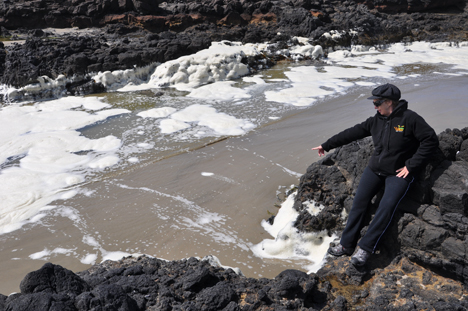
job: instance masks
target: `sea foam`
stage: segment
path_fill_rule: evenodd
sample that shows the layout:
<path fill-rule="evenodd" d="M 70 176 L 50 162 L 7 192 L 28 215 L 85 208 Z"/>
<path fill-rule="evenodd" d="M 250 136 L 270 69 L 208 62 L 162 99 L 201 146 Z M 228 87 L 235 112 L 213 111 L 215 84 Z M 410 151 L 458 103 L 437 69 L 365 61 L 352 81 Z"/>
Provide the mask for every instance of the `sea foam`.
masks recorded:
<path fill-rule="evenodd" d="M 291 193 L 282 204 L 274 220 L 273 225 L 264 220 L 262 222 L 263 227 L 274 239 L 266 239 L 252 247 L 252 251 L 256 256 L 264 258 L 293 259 L 304 259 L 308 261 L 305 267 L 311 272 L 316 272 L 322 265 L 330 243 L 336 239 L 336 235 L 329 236 L 327 231 L 310 233 L 299 232 L 297 228 L 293 226 L 299 214 L 293 207 L 296 193 Z M 306 204 L 309 213 L 313 216 L 317 215 L 324 206 L 317 206 L 313 201 Z"/>
<path fill-rule="evenodd" d="M 33 106 L 18 106 L 14 105 L 3 107 L 0 112 L 0 161 L 2 168 L 0 175 L 0 186 L 2 190 L 0 197 L 0 202 L 2 213 L 0 220 L 0 233 L 8 232 L 18 229 L 28 219 L 37 214 L 39 210 L 54 200 L 66 197 L 70 197 L 67 189 L 85 181 L 86 169 L 102 169 L 116 164 L 120 159 L 113 154 L 121 145 L 121 140 L 111 135 L 96 139 L 90 139 L 83 136 L 76 130 L 118 114 L 129 113 L 124 109 L 116 109 L 98 110 L 110 107 L 97 98 L 76 98 L 70 97 L 43 103 L 38 103 Z M 85 107 L 92 108 L 88 112 Z"/>
<path fill-rule="evenodd" d="M 134 113 L 120 107 L 121 103 L 108 103 L 97 97 L 71 96 L 57 100 L 17 104 L 7 101 L 0 109 L 0 188 L 0 202 L 2 214 L 0 221 L 0 233 L 10 232 L 27 223 L 40 222 L 49 210 L 56 207 L 48 205 L 56 199 L 68 199 L 79 193 L 80 185 L 86 182 L 91 174 L 114 167 L 125 160 L 125 148 L 138 150 L 142 156 L 126 158 L 127 162 L 138 163 L 145 153 L 154 148 L 163 140 L 175 141 L 181 137 L 194 137 L 230 135 L 244 135 L 259 125 L 255 120 L 267 110 L 267 120 L 277 120 L 280 106 L 300 107 L 309 106 L 326 97 L 342 94 L 353 88 L 365 88 L 366 92 L 377 83 L 415 77 L 415 73 L 405 74 L 395 69 L 406 64 L 433 65 L 445 64 L 452 66 L 450 72 L 439 72 L 448 75 L 466 75 L 468 43 L 438 43 L 416 42 L 409 44 L 393 44 L 385 48 L 356 46 L 351 49 L 331 51 L 321 66 L 291 66 L 278 76 L 269 78 L 260 71 L 253 78 L 243 61 L 246 57 L 257 56 L 268 49 L 268 45 L 244 45 L 225 41 L 213 44 L 209 49 L 165 63 L 121 71 L 96 73 L 94 80 L 120 92 L 113 95 L 134 90 L 145 90 L 168 86 L 182 90 L 187 100 L 181 106 L 170 100 L 154 100 L 152 107 L 135 113 L 137 126 L 124 134 L 138 136 L 129 146 L 117 136 L 105 134 L 93 140 L 80 134 L 79 129 L 102 122 L 112 116 Z M 252 249 L 258 256 L 266 258 L 298 258 L 310 261 L 310 271 L 318 268 L 330 241 L 334 239 L 323 232 L 308 235 L 299 233 L 292 225 L 298 214 L 292 209 L 292 196 L 283 205 L 272 226 L 263 221 L 263 226 L 274 238 L 259 243 Z M 195 227 L 207 235 L 213 235 L 216 243 L 247 248 L 251 245 L 240 238 L 236 231 L 224 228 L 223 215 L 210 213 L 178 197 L 194 214 L 177 224 L 185 230 Z M 0 85 L 0 93 L 6 98 L 45 91 L 53 93 L 63 89 L 63 77 L 53 80 L 43 77 L 36 83 L 20 90 Z M 314 57 L 322 54 L 321 48 L 308 44 L 307 40 L 299 40 L 300 44 L 290 49 L 289 56 L 300 55 Z M 96 248 L 96 253 L 76 254 L 85 264 L 97 261 L 97 253 L 103 257 L 123 254 L 104 250 L 90 239 L 88 244 Z M 33 255 L 38 259 L 47 259 L 55 254 L 64 254 L 64 249 L 51 247 Z M 251 87 L 229 80 L 244 77 L 243 82 L 254 83 L 262 93 L 255 98 L 251 92 Z M 230 181 L 229 177 L 204 172 L 202 176 Z M 143 141 L 143 137 L 161 137 L 160 141 Z M 282 167 L 288 175 L 300 175 Z M 143 122 L 152 126 L 139 128 Z M 310 202 L 311 214 L 316 206 Z M 340 39 L 332 33 L 330 39 Z M 241 113 L 235 113 L 245 107 L 249 106 Z M 131 92 L 127 98 L 136 97 Z"/>

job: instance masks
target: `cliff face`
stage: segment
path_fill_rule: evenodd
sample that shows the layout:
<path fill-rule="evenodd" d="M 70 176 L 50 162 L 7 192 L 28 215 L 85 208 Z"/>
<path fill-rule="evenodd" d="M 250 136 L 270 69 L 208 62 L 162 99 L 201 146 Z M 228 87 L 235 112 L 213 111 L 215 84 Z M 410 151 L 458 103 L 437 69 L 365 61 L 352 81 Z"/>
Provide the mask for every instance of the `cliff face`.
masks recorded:
<path fill-rule="evenodd" d="M 327 256 L 325 266 L 314 275 L 295 270 L 286 270 L 273 279 L 259 279 L 247 278 L 230 269 L 221 268 L 215 257 L 200 259 L 191 258 L 179 261 L 166 261 L 144 256 L 126 258 L 116 262 L 106 261 L 76 274 L 60 266 L 47 263 L 40 269 L 27 274 L 20 285 L 21 293 L 6 296 L 0 295 L 0 310 L 71 310 L 226 310 L 334 310 L 468 310 L 467 287 L 468 282 L 466 253 L 468 228 L 468 127 L 461 130 L 447 130 L 439 135 L 440 148 L 406 198 L 378 250 L 364 267 L 357 268 L 350 264 L 349 257 L 337 258 Z M 322 160 L 311 165 L 301 179 L 295 207 L 301 213 L 295 225 L 302 232 L 327 230 L 338 233 L 343 228 L 342 211 L 350 207 L 359 177 L 365 167 L 372 148 L 370 140 L 362 140 L 338 149 Z M 317 216 L 311 216 L 303 206 L 303 202 L 313 200 L 326 206 Z M 378 195 L 371 209 L 378 205 Z"/>

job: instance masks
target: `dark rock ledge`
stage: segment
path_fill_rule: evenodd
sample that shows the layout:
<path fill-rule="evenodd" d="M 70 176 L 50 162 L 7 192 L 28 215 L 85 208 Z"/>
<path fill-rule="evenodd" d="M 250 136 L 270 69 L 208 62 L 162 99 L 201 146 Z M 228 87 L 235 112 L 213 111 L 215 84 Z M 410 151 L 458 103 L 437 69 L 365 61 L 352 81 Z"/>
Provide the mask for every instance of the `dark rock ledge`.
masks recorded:
<path fill-rule="evenodd" d="M 187 1 L 169 0 L 165 2 L 157 0 L 20 0 L 0 0 L 0 38 L 12 40 L 25 40 L 25 44 L 5 44 L 0 40 L 0 83 L 20 88 L 26 85 L 39 83 L 39 77 L 46 76 L 54 80 L 61 76 L 67 77 L 66 93 L 81 95 L 106 91 L 104 86 L 91 80 L 90 75 L 99 72 L 130 69 L 167 61 L 210 47 L 211 42 L 224 40 L 254 43 L 273 42 L 280 48 L 286 46 L 293 36 L 308 37 L 312 45 L 320 45 L 325 49 L 340 47 L 348 47 L 352 44 L 373 45 L 383 45 L 395 42 L 430 41 L 458 42 L 467 40 L 468 26 L 468 15 L 467 0 L 364 0 L 296 0 L 288 1 L 266 0 L 197 0 Z M 87 33 L 72 34 L 59 36 L 50 32 L 48 28 L 67 28 L 71 27 L 94 30 Z M 342 35 L 339 39 L 322 35 L 331 31 L 337 31 Z M 271 58 L 272 63 L 278 60 Z"/>
<path fill-rule="evenodd" d="M 166 261 L 146 256 L 125 258 L 119 261 L 106 261 L 76 274 L 60 266 L 48 263 L 38 270 L 27 274 L 20 286 L 21 292 L 7 296 L 0 295 L 0 310 L 59 310 L 63 311 L 106 310 L 288 310 L 321 310 L 325 311 L 370 310 L 468 310 L 468 261 L 467 257 L 468 209 L 468 128 L 448 130 L 439 134 L 440 148 L 408 194 L 378 250 L 365 267 L 358 269 L 351 265 L 348 258 L 327 258 L 327 262 L 317 273 L 309 274 L 296 270 L 285 270 L 273 279 L 262 279 L 247 278 L 229 269 L 219 267 L 212 258 L 199 259 L 191 258 L 178 261 Z M 370 140 L 365 139 L 338 149 L 310 166 L 300 180 L 295 206 L 300 213 L 295 226 L 302 232 L 329 230 L 330 235 L 343 229 L 342 211 L 350 207 L 357 181 L 373 148 Z M 319 215 L 311 217 L 301 203 L 311 200 L 326 206 Z M 379 200 L 378 196 L 370 208 L 375 208 Z"/>

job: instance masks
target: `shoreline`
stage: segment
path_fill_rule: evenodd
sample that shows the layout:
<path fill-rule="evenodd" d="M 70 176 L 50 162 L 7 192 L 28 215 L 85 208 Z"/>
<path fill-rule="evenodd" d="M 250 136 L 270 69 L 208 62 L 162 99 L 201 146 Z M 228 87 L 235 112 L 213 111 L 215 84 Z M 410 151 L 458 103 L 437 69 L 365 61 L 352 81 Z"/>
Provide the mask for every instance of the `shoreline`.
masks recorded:
<path fill-rule="evenodd" d="M 180 260 L 168 261 L 146 256 L 126 257 L 116 261 L 104 261 L 76 274 L 65 267 L 47 263 L 38 270 L 29 272 L 21 283 L 21 293 L 7 297 L 0 294 L 0 306 L 15 307 L 28 311 L 56 300 L 58 294 L 62 305 L 69 305 L 71 309 L 90 310 L 98 305 L 115 308 L 142 310 L 180 307 L 198 310 L 257 310 L 263 307 L 273 308 L 286 307 L 297 310 L 308 309 L 330 309 L 339 306 L 340 310 L 358 306 L 372 309 L 381 308 L 383 298 L 391 311 L 405 306 L 420 310 L 436 307 L 444 310 L 463 309 L 468 305 L 464 275 L 456 273 L 467 265 L 467 260 L 459 261 L 464 255 L 464 240 L 459 231 L 466 232 L 464 211 L 462 197 L 453 198 L 461 189 L 466 192 L 465 176 L 468 171 L 468 148 L 468 126 L 461 130 L 439 133 L 440 150 L 428 166 L 428 174 L 415 184 L 415 188 L 425 187 L 424 192 L 433 191 L 439 198 L 423 204 L 424 193 L 417 190 L 409 195 L 413 198 L 401 204 L 402 211 L 390 229 L 394 234 L 385 236 L 379 250 L 365 266 L 358 268 L 349 263 L 349 257 L 335 258 L 327 255 L 324 267 L 315 273 L 306 273 L 290 266 L 272 277 L 253 278 L 241 276 L 229 267 L 222 267 L 217 256 L 205 256 L 202 260 L 191 257 Z M 312 189 L 331 191 L 332 195 L 343 193 L 351 194 L 353 187 L 348 183 L 359 175 L 358 167 L 362 168 L 372 144 L 368 138 L 358 146 L 367 151 L 356 150 L 357 143 L 344 146 L 322 161 L 314 162 L 308 168 L 300 183 L 301 202 L 315 196 Z M 335 117 L 343 113 L 341 120 L 351 121 L 358 116 L 345 115 L 346 110 L 363 107 L 350 97 L 363 101 L 361 94 L 352 94 L 326 102 L 313 113 L 308 110 L 284 119 L 301 128 L 312 126 L 298 121 L 320 120 L 329 109 Z M 438 81 L 424 81 L 404 88 L 411 97 L 422 99 L 424 109 L 438 100 L 426 90 L 438 91 L 433 86 L 441 87 L 447 92 L 465 82 L 468 77 L 455 81 L 449 78 L 450 88 L 447 84 L 439 85 Z M 256 133 L 248 138 L 253 142 L 256 135 L 285 134 L 278 130 L 291 127 L 279 121 L 274 129 L 266 127 L 264 133 Z M 316 179 L 329 179 L 317 188 L 310 182 Z M 463 222 L 450 228 L 445 225 L 461 218 Z M 450 146 L 454 139 L 462 142 L 459 147 Z M 330 173 L 330 169 L 339 170 L 343 175 Z M 428 189 L 423 185 L 434 177 Z M 439 232 L 441 239 L 434 239 L 434 232 Z M 434 117 L 431 112 L 424 116 L 430 120 Z M 447 97 L 447 93 L 436 93 L 438 97 Z M 323 213 L 341 213 L 331 209 Z M 356 160 L 348 165 L 350 155 Z M 213 153 L 220 144 L 214 144 Z M 414 202 L 420 204 L 414 211 Z M 231 140 L 230 151 L 235 149 Z M 455 95 L 462 97 L 467 91 Z M 435 127 L 444 126 L 439 123 L 434 123 Z M 427 237 L 433 241 L 428 246 Z M 366 100 L 365 110 L 370 109 Z M 191 161 L 198 166 L 203 163 Z M 186 168 L 191 167 L 190 163 L 185 163 Z M 37 303 L 32 306 L 31 298 Z"/>
<path fill-rule="evenodd" d="M 123 188 L 117 184 L 100 183 L 92 186 L 88 191 L 97 191 L 106 187 L 116 198 L 108 199 L 87 198 L 83 196 L 72 199 L 66 205 L 80 207 L 93 213 L 89 226 L 93 227 L 93 222 L 108 218 L 107 211 L 112 211 L 119 223 L 114 225 L 121 227 L 134 222 L 143 227 L 154 227 L 152 216 L 143 210 L 127 211 L 127 202 L 133 201 L 140 206 L 148 206 L 158 198 L 159 204 L 171 206 L 175 203 L 164 203 L 158 192 L 167 193 L 169 201 L 183 192 L 186 199 L 203 208 L 204 212 L 223 214 L 226 218 L 224 226 L 229 227 L 243 223 L 239 232 L 229 231 L 224 233 L 235 234 L 248 247 L 270 237 L 259 223 L 268 218 L 268 213 L 274 213 L 274 206 L 277 202 L 276 195 L 279 187 L 298 183 L 298 178 L 286 172 L 283 168 L 302 174 L 308 166 L 320 158 L 310 148 L 321 143 L 330 135 L 363 120 L 375 112 L 358 89 L 352 93 L 325 101 L 317 105 L 309 107 L 250 133 L 244 137 L 230 138 L 197 150 L 170 158 L 126 174 Z M 439 133 L 447 128 L 464 127 L 466 107 L 463 100 L 468 94 L 464 87 L 468 80 L 467 76 L 458 77 L 444 76 L 445 80 L 435 76 L 428 81 L 401 84 L 402 97 L 409 101 L 409 108 L 419 113 Z M 251 252 L 235 248 L 228 252 L 221 247 L 215 251 L 208 240 L 200 243 L 197 252 L 186 253 L 195 246 L 188 236 L 185 243 L 181 237 L 176 241 L 164 240 L 166 253 L 158 245 L 147 247 L 146 253 L 152 256 L 176 260 L 192 256 L 216 255 L 223 265 L 238 267 L 248 277 L 273 277 L 288 267 L 300 268 L 303 263 L 249 258 Z M 14 282 L 2 285 L 2 291 L 18 286 L 25 273 L 42 266 L 43 260 L 32 260 L 18 270 L 18 262 L 10 261 L 5 263 L 4 278 Z M 51 261 L 74 271 L 82 271 L 86 266 L 62 256 Z M 41 230 L 27 233 L 21 240 L 26 241 L 35 236 L 34 244 L 47 245 L 48 234 Z M 126 231 L 112 234 L 116 240 L 126 240 Z M 255 170 L 255 177 L 249 174 L 248 167 L 261 166 Z M 201 172 L 213 172 L 211 176 L 200 177 Z M 20 257 L 29 256 L 19 251 L 16 256 Z M 233 252 L 242 257 L 232 258 Z M 241 262 L 252 267 L 247 269 Z M 14 248 L 24 243 L 7 247 Z M 448 110 L 450 114 L 440 114 Z M 239 170 L 239 165 L 247 170 Z M 63 226 L 71 225 L 64 221 Z M 93 206 L 100 206 L 95 211 Z M 443 109 L 439 103 L 444 102 Z"/>

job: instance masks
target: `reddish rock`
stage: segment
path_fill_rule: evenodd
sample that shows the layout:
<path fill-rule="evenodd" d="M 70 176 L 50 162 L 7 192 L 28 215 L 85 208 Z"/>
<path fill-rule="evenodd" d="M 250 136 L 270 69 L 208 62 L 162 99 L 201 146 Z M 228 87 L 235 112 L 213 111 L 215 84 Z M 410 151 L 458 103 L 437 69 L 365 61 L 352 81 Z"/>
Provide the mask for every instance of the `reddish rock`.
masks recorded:
<path fill-rule="evenodd" d="M 217 24 L 219 25 L 226 26 L 237 26 L 235 25 L 242 26 L 248 24 L 248 23 L 239 13 L 235 12 L 230 12 L 230 13 L 220 20 L 219 20 Z"/>
<path fill-rule="evenodd" d="M 250 23 L 254 24 L 269 23 L 276 23 L 277 21 L 277 15 L 273 13 L 269 13 L 265 14 L 255 14 L 253 15 L 251 21 L 250 19 Z"/>

